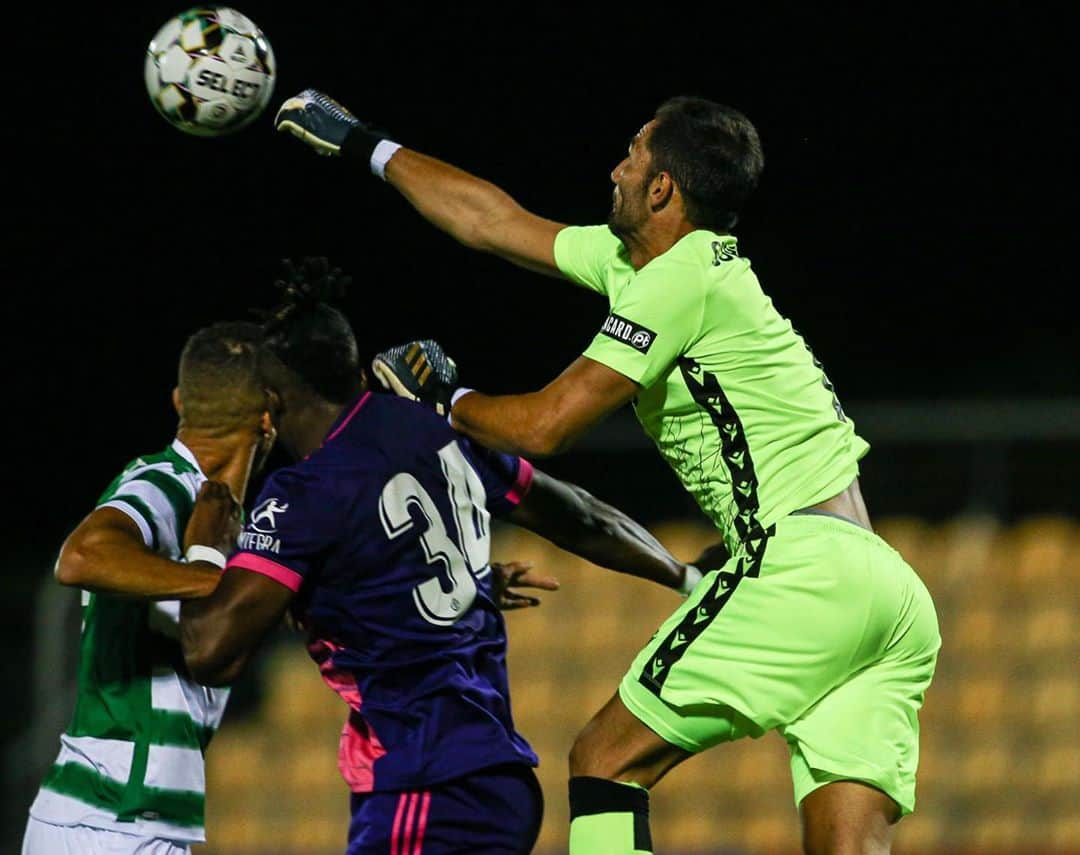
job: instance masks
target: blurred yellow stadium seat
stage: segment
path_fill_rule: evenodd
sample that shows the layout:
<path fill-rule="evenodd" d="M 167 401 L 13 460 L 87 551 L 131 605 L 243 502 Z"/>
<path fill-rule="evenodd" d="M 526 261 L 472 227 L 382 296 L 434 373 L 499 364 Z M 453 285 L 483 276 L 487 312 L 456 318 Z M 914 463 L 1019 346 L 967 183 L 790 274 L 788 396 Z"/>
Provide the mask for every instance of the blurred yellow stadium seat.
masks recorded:
<path fill-rule="evenodd" d="M 1029 607 L 1026 614 L 1023 640 L 1029 651 L 1037 656 L 1051 656 L 1076 650 L 1080 624 L 1073 603 L 1049 602 L 1034 605 Z"/>
<path fill-rule="evenodd" d="M 263 706 L 266 725 L 281 728 L 287 732 L 305 732 L 318 728 L 334 728 L 344 721 L 348 706 L 323 682 L 316 665 L 311 659 L 299 637 L 288 637 L 275 647 L 263 665 L 263 678 L 268 691 Z"/>
<path fill-rule="evenodd" d="M 1074 661 L 1073 674 L 1065 673 L 1042 678 L 1035 683 L 1027 704 L 1031 717 L 1032 724 L 1043 727 L 1052 728 L 1056 725 L 1076 725 L 1080 720 L 1080 677 L 1077 676 Z"/>
<path fill-rule="evenodd" d="M 1040 785 L 1041 789 L 1061 793 L 1074 792 L 1080 784 L 1080 745 L 1075 742 L 1071 744 L 1058 742 L 1049 745 L 1038 763 Z"/>
<path fill-rule="evenodd" d="M 952 616 L 950 622 L 942 627 L 943 649 L 942 656 L 955 656 L 984 658 L 987 651 L 1013 644 L 1017 641 L 1007 630 L 1001 610 L 984 602 L 967 605 L 960 614 Z"/>
<path fill-rule="evenodd" d="M 1019 853 L 1024 851 L 1016 848 L 1021 839 L 1025 837 L 1023 819 L 1018 813 L 1008 812 L 1008 804 L 998 803 L 994 812 L 990 812 L 971 828 L 966 837 L 969 846 L 976 851 L 983 850 L 996 853 Z M 1031 855 L 1036 855 L 1037 849 Z"/>
<path fill-rule="evenodd" d="M 1080 839 L 1080 815 L 1076 814 L 1075 802 L 1070 812 L 1055 817 L 1050 821 L 1049 848 L 1056 852 L 1076 852 L 1078 843 Z"/>
<path fill-rule="evenodd" d="M 990 674 L 966 679 L 958 688 L 956 695 L 956 713 L 964 724 L 971 726 L 977 726 L 998 721 L 1004 711 L 1008 694 L 1009 682 L 1007 675 L 999 673 Z"/>
<path fill-rule="evenodd" d="M 792 809 L 785 812 L 768 811 L 737 822 L 739 842 L 749 851 L 755 853 L 794 852 L 798 851 L 800 836 L 799 826 L 796 812 Z"/>
<path fill-rule="evenodd" d="M 1065 581 L 1070 564 L 1074 571 L 1077 566 L 1076 549 L 1078 545 L 1074 522 L 1068 518 L 1054 515 L 1035 517 L 1018 523 L 1014 530 L 1015 562 L 1013 576 L 1016 584 L 1023 587 L 1027 593 L 1042 586 L 1057 587 L 1059 582 Z M 1075 583 L 1075 574 L 1070 580 Z"/>
<path fill-rule="evenodd" d="M 957 770 L 958 778 L 969 792 L 983 792 L 989 790 L 999 790 L 1011 783 L 1011 766 L 1014 758 L 1009 747 L 998 742 L 986 741 L 969 748 Z"/>

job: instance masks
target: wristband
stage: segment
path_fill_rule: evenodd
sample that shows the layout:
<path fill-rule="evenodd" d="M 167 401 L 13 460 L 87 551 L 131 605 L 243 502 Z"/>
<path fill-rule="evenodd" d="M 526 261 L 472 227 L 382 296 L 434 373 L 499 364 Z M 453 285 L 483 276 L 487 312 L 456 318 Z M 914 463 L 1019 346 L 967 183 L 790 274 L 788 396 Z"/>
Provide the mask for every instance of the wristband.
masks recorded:
<path fill-rule="evenodd" d="M 386 181 L 385 170 L 386 165 L 392 157 L 402 146 L 397 143 L 387 139 L 382 139 L 377 143 L 372 152 L 369 161 L 372 172 L 383 180 Z"/>
<path fill-rule="evenodd" d="M 684 597 L 688 596 L 702 579 L 703 575 L 695 566 L 687 564 L 683 582 L 679 589 L 679 593 Z"/>
<path fill-rule="evenodd" d="M 184 555 L 188 562 L 201 561 L 212 563 L 220 569 L 224 569 L 226 565 L 226 559 L 225 555 L 215 548 L 203 545 L 195 545 L 189 547 Z"/>

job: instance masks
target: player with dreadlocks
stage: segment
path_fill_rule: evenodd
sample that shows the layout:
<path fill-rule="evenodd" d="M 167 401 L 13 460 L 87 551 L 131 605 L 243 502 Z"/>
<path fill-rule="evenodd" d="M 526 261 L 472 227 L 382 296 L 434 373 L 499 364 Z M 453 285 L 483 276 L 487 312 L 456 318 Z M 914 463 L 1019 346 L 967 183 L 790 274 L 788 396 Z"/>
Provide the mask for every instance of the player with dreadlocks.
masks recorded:
<path fill-rule="evenodd" d="M 537 757 L 514 726 L 508 692 L 505 626 L 498 607 L 507 579 L 490 560 L 490 516 L 502 516 L 599 565 L 681 589 L 696 575 L 667 552 L 643 527 L 581 489 L 549 477 L 518 457 L 489 451 L 457 433 L 428 407 L 368 388 L 354 335 L 346 318 L 325 301 L 341 292 L 345 280 L 323 260 L 309 260 L 287 269 L 282 300 L 268 320 L 259 366 L 282 447 L 296 462 L 269 476 L 214 595 L 183 606 L 181 626 L 185 660 L 195 677 L 209 686 L 231 683 L 269 630 L 290 610 L 308 632 L 308 648 L 324 679 L 351 708 L 340 746 L 339 767 L 353 794 L 347 853 L 522 853 L 531 851 L 542 818 L 542 798 L 534 773 Z M 518 582 L 551 588 L 553 580 L 535 579 L 521 566 L 512 568 Z M 425 369 L 452 375 L 453 365 L 442 363 Z"/>
<path fill-rule="evenodd" d="M 84 606 L 75 709 L 55 762 L 46 774 L 31 808 L 22 848 L 24 855 L 131 853 L 177 855 L 190 852 L 190 844 L 204 840 L 204 751 L 224 712 L 229 689 L 197 686 L 184 670 L 178 637 L 179 601 L 213 592 L 240 525 L 234 510 L 243 501 L 249 478 L 265 459 L 274 440 L 265 395 L 256 378 L 256 362 L 262 331 L 258 323 L 232 322 L 211 325 L 190 336 L 182 350 L 173 402 L 180 420 L 174 440 L 162 451 L 137 457 L 106 488 L 95 508 L 64 541 L 54 572 L 60 583 L 83 589 Z M 196 495 L 220 499 L 196 504 Z"/>

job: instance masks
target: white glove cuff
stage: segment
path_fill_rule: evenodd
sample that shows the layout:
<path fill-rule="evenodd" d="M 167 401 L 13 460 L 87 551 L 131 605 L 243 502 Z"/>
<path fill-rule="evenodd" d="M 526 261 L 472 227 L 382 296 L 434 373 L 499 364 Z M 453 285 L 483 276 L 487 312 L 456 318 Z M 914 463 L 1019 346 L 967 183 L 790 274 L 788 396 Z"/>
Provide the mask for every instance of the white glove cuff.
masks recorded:
<path fill-rule="evenodd" d="M 386 181 L 385 170 L 386 165 L 392 157 L 402 146 L 395 142 L 385 139 L 377 143 L 371 155 L 370 162 L 371 172 Z"/>
<path fill-rule="evenodd" d="M 703 575 L 697 568 L 692 565 L 687 565 L 685 577 L 683 582 L 678 591 L 682 596 L 687 597 L 702 579 Z"/>
<path fill-rule="evenodd" d="M 192 545 L 186 550 L 185 557 L 188 562 L 201 561 L 205 561 L 213 564 L 220 569 L 224 569 L 227 563 L 225 555 L 215 548 L 203 545 Z"/>

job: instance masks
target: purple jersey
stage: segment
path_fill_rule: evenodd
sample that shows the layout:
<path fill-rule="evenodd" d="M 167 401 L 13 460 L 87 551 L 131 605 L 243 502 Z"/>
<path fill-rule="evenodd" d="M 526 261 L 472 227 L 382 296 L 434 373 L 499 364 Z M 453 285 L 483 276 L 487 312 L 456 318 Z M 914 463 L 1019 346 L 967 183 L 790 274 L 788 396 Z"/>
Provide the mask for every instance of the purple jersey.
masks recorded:
<path fill-rule="evenodd" d="M 453 431 L 444 419 L 418 404 L 391 395 L 367 393 L 345 408 L 321 447 L 302 461 L 277 471 L 267 480 L 228 566 L 259 572 L 297 592 L 292 608 L 309 630 L 309 650 L 325 680 L 352 708 L 340 745 L 339 768 L 353 792 L 417 789 L 453 779 L 475 770 L 507 762 L 537 765 L 536 754 L 513 727 L 508 690 L 505 625 L 491 594 L 490 516 L 512 511 L 531 485 L 532 468 L 526 460 L 486 450 Z"/>

